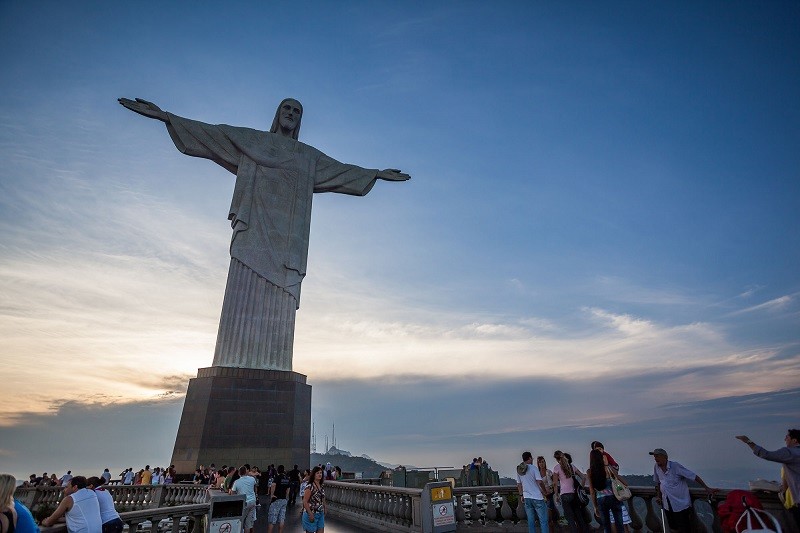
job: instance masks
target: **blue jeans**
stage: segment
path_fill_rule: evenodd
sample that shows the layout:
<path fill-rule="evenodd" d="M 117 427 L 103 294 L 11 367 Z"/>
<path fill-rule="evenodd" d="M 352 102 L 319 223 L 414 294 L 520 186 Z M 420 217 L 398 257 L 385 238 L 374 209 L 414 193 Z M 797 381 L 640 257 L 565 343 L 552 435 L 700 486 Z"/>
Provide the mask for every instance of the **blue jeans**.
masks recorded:
<path fill-rule="evenodd" d="M 561 494 L 561 500 L 565 518 L 567 519 L 571 533 L 583 533 L 590 532 L 591 528 L 586 521 L 585 514 L 585 509 L 580 503 L 575 493 L 565 493 Z"/>
<path fill-rule="evenodd" d="M 525 509 L 527 517 L 529 533 L 536 533 L 536 516 L 538 516 L 541 529 L 541 533 L 548 533 L 548 508 L 546 500 L 542 499 L 540 500 L 529 498 L 524 498 Z"/>
<path fill-rule="evenodd" d="M 612 515 L 616 526 L 617 533 L 623 533 L 624 529 L 621 506 L 621 502 L 613 495 L 605 495 L 597 498 L 600 516 L 604 519 L 603 524 L 606 533 L 614 533 L 609 518 L 609 511 Z"/>

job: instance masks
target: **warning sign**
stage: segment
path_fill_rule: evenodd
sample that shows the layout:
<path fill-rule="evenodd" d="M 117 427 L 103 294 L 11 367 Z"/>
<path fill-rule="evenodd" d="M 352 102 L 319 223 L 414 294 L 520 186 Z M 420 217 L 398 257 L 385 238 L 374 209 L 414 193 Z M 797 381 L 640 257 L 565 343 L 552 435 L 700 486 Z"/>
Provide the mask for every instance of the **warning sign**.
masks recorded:
<path fill-rule="evenodd" d="M 231 533 L 231 529 L 232 529 L 231 523 L 227 522 L 225 522 L 219 526 L 219 533 Z"/>
<path fill-rule="evenodd" d="M 452 525 L 456 523 L 455 519 L 453 503 L 449 502 L 447 503 L 440 503 L 433 505 L 433 526 L 439 526 Z"/>

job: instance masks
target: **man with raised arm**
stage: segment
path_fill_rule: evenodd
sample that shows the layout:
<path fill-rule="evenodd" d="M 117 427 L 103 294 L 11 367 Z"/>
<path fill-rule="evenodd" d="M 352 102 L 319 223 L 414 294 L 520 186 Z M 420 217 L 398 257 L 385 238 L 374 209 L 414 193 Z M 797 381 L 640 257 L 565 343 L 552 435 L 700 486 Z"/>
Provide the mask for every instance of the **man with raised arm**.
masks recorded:
<path fill-rule="evenodd" d="M 411 177 L 395 169 L 377 170 L 340 163 L 318 150 L 297 140 L 303 112 L 301 104 L 296 99 L 285 99 L 279 105 L 269 132 L 225 125 L 211 125 L 174 115 L 145 100 L 120 98 L 120 104 L 141 115 L 164 122 L 175 145 L 182 153 L 211 160 L 237 176 L 229 215 L 233 232 L 230 250 L 231 260 L 213 365 L 291 371 L 295 316 L 299 303 L 301 283 L 306 273 L 306 268 L 313 192 L 334 192 L 362 196 L 370 191 L 376 180 L 405 181 Z"/>
<path fill-rule="evenodd" d="M 758 457 L 766 460 L 783 464 L 786 484 L 794 499 L 794 504 L 789 510 L 800 529 L 800 429 L 788 429 L 784 439 L 786 446 L 773 451 L 768 450 L 758 445 L 745 435 L 736 436 L 736 439 L 740 440 L 749 446 Z"/>

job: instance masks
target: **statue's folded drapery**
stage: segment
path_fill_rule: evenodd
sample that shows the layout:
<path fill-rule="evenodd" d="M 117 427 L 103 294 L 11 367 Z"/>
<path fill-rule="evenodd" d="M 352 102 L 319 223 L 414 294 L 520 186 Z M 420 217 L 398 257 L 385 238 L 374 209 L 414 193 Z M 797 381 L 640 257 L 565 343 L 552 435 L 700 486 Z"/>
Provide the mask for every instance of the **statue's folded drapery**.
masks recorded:
<path fill-rule="evenodd" d="M 308 145 L 280 135 L 247 128 L 208 124 L 168 114 L 167 128 L 178 150 L 188 155 L 210 159 L 236 175 L 236 182 L 229 215 L 233 231 L 230 249 L 231 263 L 213 365 L 284 370 L 291 370 L 295 312 L 299 305 L 301 283 L 306 271 L 312 201 L 314 192 L 334 192 L 364 196 L 374 185 L 378 171 L 341 163 Z"/>

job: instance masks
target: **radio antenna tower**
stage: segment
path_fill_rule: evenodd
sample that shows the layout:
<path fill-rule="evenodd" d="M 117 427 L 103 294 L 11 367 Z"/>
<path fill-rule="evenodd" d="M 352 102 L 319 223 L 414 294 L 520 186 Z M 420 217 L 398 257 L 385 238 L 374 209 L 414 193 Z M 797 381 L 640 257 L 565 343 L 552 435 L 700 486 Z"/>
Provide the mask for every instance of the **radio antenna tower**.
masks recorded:
<path fill-rule="evenodd" d="M 316 423 L 312 422 L 312 428 L 311 449 L 311 453 L 316 453 L 316 441 L 315 428 L 315 424 Z"/>

